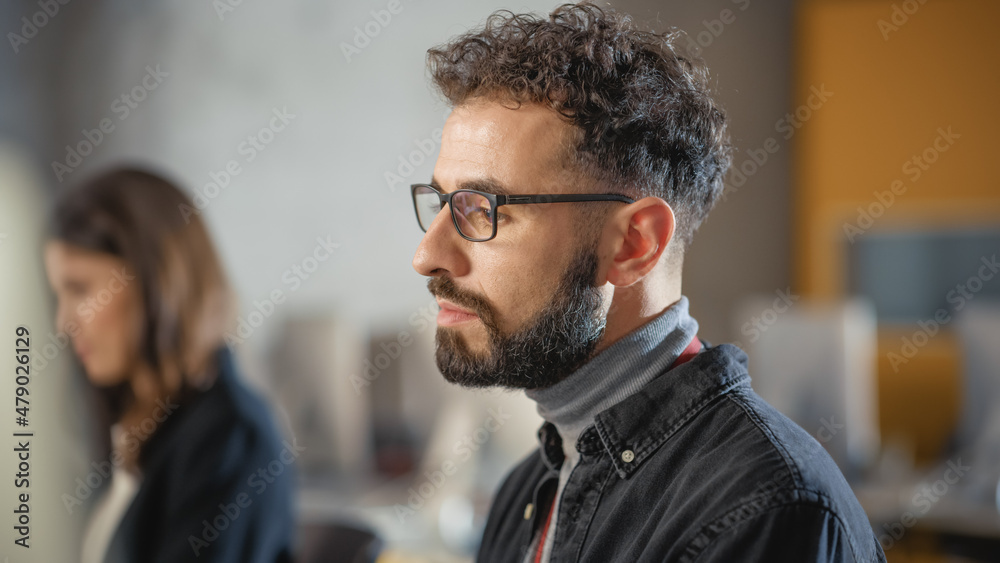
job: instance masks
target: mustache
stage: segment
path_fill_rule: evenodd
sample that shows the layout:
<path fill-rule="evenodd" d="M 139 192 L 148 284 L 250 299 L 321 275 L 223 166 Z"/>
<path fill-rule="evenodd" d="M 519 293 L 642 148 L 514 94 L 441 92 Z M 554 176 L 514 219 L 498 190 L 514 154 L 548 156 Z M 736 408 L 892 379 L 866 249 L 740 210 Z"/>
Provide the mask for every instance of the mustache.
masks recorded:
<path fill-rule="evenodd" d="M 450 278 L 442 276 L 429 279 L 427 284 L 428 290 L 433 296 L 450 301 L 477 314 L 487 327 L 495 326 L 495 315 L 493 307 L 485 297 L 459 288 Z"/>

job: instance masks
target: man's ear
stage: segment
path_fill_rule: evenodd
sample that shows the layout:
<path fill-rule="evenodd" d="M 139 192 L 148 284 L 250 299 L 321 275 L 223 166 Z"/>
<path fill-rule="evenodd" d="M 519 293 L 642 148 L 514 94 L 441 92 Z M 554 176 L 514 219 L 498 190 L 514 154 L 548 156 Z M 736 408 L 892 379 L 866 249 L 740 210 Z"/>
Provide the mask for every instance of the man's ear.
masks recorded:
<path fill-rule="evenodd" d="M 618 287 L 627 287 L 642 279 L 657 265 L 673 235 L 675 226 L 675 218 L 672 209 L 663 199 L 656 197 L 647 197 L 630 204 L 615 214 L 612 224 L 611 232 L 606 231 L 606 235 L 613 237 L 614 250 L 607 274 L 607 281 Z"/>

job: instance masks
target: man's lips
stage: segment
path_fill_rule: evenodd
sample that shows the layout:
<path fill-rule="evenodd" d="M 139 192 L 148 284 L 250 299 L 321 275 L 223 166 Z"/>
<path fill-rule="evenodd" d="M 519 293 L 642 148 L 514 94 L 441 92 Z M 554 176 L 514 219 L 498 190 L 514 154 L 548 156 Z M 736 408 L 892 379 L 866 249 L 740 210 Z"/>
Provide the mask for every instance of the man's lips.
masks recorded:
<path fill-rule="evenodd" d="M 436 318 L 439 326 L 452 326 L 479 319 L 478 315 L 466 309 L 460 307 L 450 302 L 440 299 L 437 300 L 440 310 Z"/>

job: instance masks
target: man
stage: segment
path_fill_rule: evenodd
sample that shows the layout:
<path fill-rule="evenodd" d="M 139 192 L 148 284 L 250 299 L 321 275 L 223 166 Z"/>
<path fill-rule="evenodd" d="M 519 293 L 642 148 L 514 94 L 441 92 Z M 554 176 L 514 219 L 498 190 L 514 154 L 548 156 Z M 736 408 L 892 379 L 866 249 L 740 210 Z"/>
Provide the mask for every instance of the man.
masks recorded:
<path fill-rule="evenodd" d="M 720 194 L 731 156 L 725 115 L 709 94 L 707 70 L 680 48 L 680 37 L 638 31 L 625 16 L 588 4 L 561 6 L 548 19 L 502 12 L 489 17 L 484 27 L 428 52 L 432 79 L 454 109 L 446 122 L 432 183 L 412 186 L 415 211 L 425 233 L 412 262 L 439 302 L 436 360 L 446 380 L 465 386 L 524 389 L 546 422 L 539 432 L 540 447 L 513 469 L 494 498 L 478 556 L 482 562 L 607 561 L 885 561 L 865 515 L 836 466 L 814 439 L 764 402 L 750 388 L 745 354 L 733 345 L 702 346 L 680 285 L 683 257 L 694 232 Z"/>

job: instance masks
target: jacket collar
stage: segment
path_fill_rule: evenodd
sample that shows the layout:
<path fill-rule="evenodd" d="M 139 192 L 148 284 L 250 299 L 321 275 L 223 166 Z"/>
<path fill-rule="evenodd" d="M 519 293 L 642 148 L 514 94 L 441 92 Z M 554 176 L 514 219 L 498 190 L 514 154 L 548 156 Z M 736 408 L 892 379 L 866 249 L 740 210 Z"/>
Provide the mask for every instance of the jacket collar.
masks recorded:
<path fill-rule="evenodd" d="M 707 405 L 738 386 L 749 385 L 746 354 L 735 345 L 723 344 L 704 350 L 688 362 L 666 371 L 631 396 L 596 415 L 594 424 L 585 431 L 577 443 L 577 450 L 586 455 L 603 451 L 609 458 L 621 478 L 628 478 L 660 447 Z M 543 463 L 552 470 L 558 468 L 563 459 L 561 440 L 553 424 L 546 422 L 538 431 Z"/>
<path fill-rule="evenodd" d="M 749 385 L 746 354 L 734 345 L 723 344 L 716 347 L 705 350 L 690 361 L 671 370 L 654 380 L 641 391 L 598 415 L 595 424 L 601 442 L 620 476 L 624 479 L 634 472 L 662 445 L 707 405 L 738 386 Z"/>

